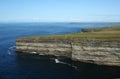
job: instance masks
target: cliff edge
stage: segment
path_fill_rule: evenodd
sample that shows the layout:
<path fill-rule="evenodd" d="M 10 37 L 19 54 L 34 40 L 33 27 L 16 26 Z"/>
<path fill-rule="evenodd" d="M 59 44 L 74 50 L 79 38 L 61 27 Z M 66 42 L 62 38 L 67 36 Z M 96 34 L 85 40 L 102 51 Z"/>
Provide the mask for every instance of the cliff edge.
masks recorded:
<path fill-rule="evenodd" d="M 95 32 L 91 31 L 93 32 L 84 33 L 80 33 L 72 34 L 63 35 L 45 36 L 38 36 L 28 37 L 20 38 L 16 39 L 16 51 L 19 52 L 29 53 L 33 53 L 41 55 L 49 55 L 58 56 L 62 56 L 70 58 L 74 61 L 79 61 L 88 63 L 92 63 L 100 65 L 115 66 L 120 66 L 120 35 L 119 31 L 110 33 L 110 31 L 108 32 Z"/>

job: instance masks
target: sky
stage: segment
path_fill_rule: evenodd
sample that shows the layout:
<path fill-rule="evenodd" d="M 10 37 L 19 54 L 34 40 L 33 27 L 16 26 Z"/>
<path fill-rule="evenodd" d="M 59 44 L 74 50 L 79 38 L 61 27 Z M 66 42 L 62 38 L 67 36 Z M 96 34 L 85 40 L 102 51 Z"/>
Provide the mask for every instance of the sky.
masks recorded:
<path fill-rule="evenodd" d="M 120 0 L 0 0 L 0 22 L 120 22 Z"/>

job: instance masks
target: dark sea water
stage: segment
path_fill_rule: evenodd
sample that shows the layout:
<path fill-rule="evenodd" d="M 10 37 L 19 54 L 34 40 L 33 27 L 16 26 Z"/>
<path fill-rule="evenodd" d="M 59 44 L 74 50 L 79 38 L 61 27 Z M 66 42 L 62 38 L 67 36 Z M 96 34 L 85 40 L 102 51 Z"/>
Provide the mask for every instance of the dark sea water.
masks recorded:
<path fill-rule="evenodd" d="M 72 23 L 0 23 L 0 79 L 111 79 L 120 78 L 119 71 L 120 73 L 119 68 L 115 69 L 117 68 L 111 69 L 113 68 L 100 67 L 95 65 L 80 63 L 79 64 L 80 69 L 78 70 L 66 64 L 57 64 L 59 63 L 52 62 L 48 59 L 42 58 L 41 57 L 37 55 L 23 54 L 19 54 L 15 52 L 15 39 L 18 38 L 27 36 L 48 35 L 63 34 L 80 32 L 81 30 L 81 28 L 89 27 L 100 27 L 111 26 L 120 25 L 119 23 L 76 23 L 78 24 Z M 76 64 L 75 61 L 74 63 Z"/>

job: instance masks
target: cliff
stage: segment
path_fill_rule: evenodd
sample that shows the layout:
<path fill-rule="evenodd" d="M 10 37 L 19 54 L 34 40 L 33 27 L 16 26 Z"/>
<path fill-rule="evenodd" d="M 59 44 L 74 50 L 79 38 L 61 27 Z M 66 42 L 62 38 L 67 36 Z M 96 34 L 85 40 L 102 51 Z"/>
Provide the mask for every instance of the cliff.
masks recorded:
<path fill-rule="evenodd" d="M 120 26 L 115 26 L 117 27 L 108 27 L 100 28 L 84 29 L 88 32 L 86 32 L 71 34 L 62 35 L 46 36 L 35 36 L 31 37 L 19 38 L 16 40 L 16 51 L 19 52 L 33 53 L 41 55 L 46 55 L 61 56 L 65 57 L 70 58 L 75 61 L 79 61 L 88 63 L 92 63 L 100 65 L 116 66 L 120 66 Z M 89 33 L 88 30 L 89 30 L 90 30 Z M 98 31 L 100 32 L 95 32 Z"/>
<path fill-rule="evenodd" d="M 45 39 L 43 40 L 35 40 L 31 39 L 33 40 L 26 39 L 22 40 L 23 39 L 17 39 L 16 46 L 17 44 L 16 51 L 21 52 L 36 53 L 36 54 L 45 55 L 49 55 L 60 56 L 71 57 L 71 47 L 70 43 L 65 42 L 67 41 L 61 41 L 49 40 Z"/>
<path fill-rule="evenodd" d="M 65 39 L 67 40 L 62 40 L 58 39 L 60 40 L 46 39 L 33 39 L 32 37 L 32 39 L 28 37 L 29 38 L 20 38 L 16 40 L 16 51 L 19 52 L 34 53 L 42 55 L 49 55 L 58 56 L 62 56 L 70 58 L 75 61 L 79 61 L 88 63 L 92 63 L 100 65 L 119 66 L 120 66 L 120 40 L 111 40 L 101 39 L 103 40 L 99 39 L 81 39 L 71 40 Z"/>

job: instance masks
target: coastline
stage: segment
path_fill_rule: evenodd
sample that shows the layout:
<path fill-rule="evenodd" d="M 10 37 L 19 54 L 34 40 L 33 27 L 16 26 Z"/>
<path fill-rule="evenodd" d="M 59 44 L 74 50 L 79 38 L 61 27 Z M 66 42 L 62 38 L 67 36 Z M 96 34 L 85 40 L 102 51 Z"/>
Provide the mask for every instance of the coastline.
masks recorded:
<path fill-rule="evenodd" d="M 118 32 L 112 32 L 112 34 L 108 33 L 100 33 L 101 31 L 96 33 L 92 31 L 87 33 L 86 32 L 74 34 L 59 35 L 51 36 L 34 36 L 30 37 L 18 38 L 16 41 L 16 50 L 17 52 L 34 53 L 44 55 L 62 56 L 70 58 L 74 61 L 78 61 L 87 63 L 91 63 L 99 65 L 114 66 L 120 66 L 120 53 L 119 55 L 120 47 L 120 36 Z"/>

